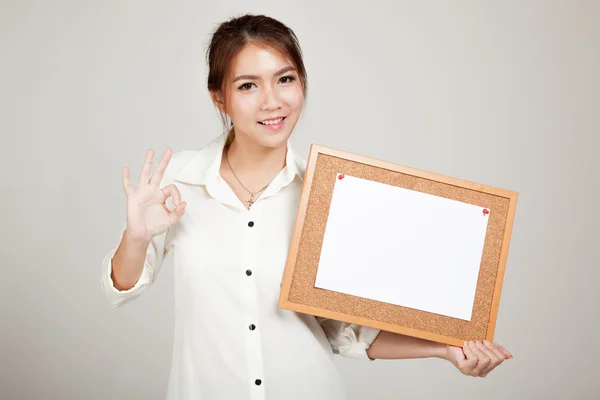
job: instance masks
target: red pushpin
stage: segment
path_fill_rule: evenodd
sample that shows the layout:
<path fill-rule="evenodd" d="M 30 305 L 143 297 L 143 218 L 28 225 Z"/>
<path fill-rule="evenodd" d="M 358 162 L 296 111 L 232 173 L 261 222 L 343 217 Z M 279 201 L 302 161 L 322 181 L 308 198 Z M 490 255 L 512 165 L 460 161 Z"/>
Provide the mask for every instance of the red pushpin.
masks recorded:
<path fill-rule="evenodd" d="M 483 212 L 484 215 L 487 215 L 491 212 L 487 209 L 484 209 Z"/>
<path fill-rule="evenodd" d="M 346 176 L 344 174 L 340 174 L 339 176 L 338 174 L 338 179 L 340 179 L 340 180 L 344 178 Z"/>

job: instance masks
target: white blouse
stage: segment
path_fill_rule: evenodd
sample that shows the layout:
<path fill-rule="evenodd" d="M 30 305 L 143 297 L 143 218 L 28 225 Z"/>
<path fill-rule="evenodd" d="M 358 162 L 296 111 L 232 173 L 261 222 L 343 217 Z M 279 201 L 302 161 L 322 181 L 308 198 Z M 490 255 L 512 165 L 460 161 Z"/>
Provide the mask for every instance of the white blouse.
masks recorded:
<path fill-rule="evenodd" d="M 343 382 L 332 360 L 333 354 L 370 360 L 365 352 L 380 330 L 297 313 L 277 308 L 283 274 L 300 198 L 306 162 L 295 153 L 288 140 L 285 166 L 248 211 L 219 174 L 225 135 L 220 135 L 203 148 L 174 154 L 161 182 L 161 187 L 174 183 L 187 203 L 185 214 L 178 223 L 166 232 L 154 238 L 149 245 L 142 274 L 133 288 L 121 292 L 114 287 L 111 277 L 111 261 L 116 249 L 111 250 L 102 261 L 102 289 L 111 305 L 120 306 L 138 297 L 153 283 L 167 253 L 173 251 L 175 295 L 175 324 L 173 354 L 167 399 L 228 399 L 344 399 L 346 395 Z"/>

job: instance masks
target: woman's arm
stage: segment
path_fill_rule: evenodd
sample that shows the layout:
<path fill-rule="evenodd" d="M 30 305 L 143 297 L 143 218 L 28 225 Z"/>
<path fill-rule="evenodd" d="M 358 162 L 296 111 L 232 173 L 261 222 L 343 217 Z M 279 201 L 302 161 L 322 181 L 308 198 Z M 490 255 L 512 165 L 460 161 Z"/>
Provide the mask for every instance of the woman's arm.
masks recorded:
<path fill-rule="evenodd" d="M 465 342 L 463 348 L 384 331 L 382 331 L 367 350 L 367 356 L 372 359 L 394 359 L 427 358 L 432 357 L 444 359 L 450 362 L 465 375 L 477 377 L 485 377 L 506 359 L 512 358 L 511 353 L 501 346 L 487 341 Z"/>
<path fill-rule="evenodd" d="M 446 345 L 444 344 L 385 331 L 382 331 L 367 350 L 367 355 L 372 359 L 399 359 L 422 358 L 434 357 L 443 358 L 446 352 Z"/>
<path fill-rule="evenodd" d="M 131 236 L 126 229 L 123 233 L 121 242 L 116 251 L 112 260 L 111 278 L 116 289 L 120 291 L 130 290 L 138 280 L 142 273 L 147 253 L 149 242 Z"/>

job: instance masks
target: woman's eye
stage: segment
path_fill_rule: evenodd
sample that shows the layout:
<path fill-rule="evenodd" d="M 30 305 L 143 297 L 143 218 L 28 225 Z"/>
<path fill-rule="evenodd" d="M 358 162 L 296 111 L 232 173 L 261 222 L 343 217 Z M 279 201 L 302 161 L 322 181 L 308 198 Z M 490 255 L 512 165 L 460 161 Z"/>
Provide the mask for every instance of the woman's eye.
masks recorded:
<path fill-rule="evenodd" d="M 252 83 L 248 82 L 249 83 L 245 83 L 238 87 L 239 90 L 247 90 L 251 89 L 252 86 L 250 85 L 254 85 Z"/>
<path fill-rule="evenodd" d="M 295 79 L 295 77 L 293 76 L 285 76 L 280 79 L 285 81 L 283 82 L 281 83 L 290 83 L 294 81 Z"/>

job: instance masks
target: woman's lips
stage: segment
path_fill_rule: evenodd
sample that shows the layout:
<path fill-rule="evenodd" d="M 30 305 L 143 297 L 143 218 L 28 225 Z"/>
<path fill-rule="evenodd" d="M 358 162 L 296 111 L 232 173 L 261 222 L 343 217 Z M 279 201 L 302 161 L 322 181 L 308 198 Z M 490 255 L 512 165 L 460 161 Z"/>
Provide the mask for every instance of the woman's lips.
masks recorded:
<path fill-rule="evenodd" d="M 281 128 L 284 124 L 286 117 L 280 117 L 281 121 L 279 123 L 273 124 L 275 123 L 270 123 L 266 124 L 261 121 L 258 122 L 260 125 L 266 129 L 271 130 L 277 130 Z"/>

